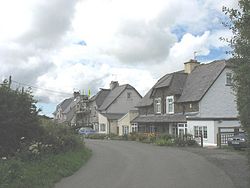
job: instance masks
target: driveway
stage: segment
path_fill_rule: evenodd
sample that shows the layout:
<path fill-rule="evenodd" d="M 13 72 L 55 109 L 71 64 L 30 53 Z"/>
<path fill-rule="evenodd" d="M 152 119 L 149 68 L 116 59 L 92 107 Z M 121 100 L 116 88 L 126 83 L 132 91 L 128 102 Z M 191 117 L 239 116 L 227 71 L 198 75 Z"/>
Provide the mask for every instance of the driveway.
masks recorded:
<path fill-rule="evenodd" d="M 224 171 L 202 156 L 189 151 L 168 147 L 160 147 L 134 142 L 103 140 L 86 140 L 86 145 L 93 150 L 93 155 L 86 165 L 73 175 L 64 179 L 55 185 L 56 188 L 194 188 L 198 187 L 207 188 L 231 188 L 236 187 L 228 175 Z"/>

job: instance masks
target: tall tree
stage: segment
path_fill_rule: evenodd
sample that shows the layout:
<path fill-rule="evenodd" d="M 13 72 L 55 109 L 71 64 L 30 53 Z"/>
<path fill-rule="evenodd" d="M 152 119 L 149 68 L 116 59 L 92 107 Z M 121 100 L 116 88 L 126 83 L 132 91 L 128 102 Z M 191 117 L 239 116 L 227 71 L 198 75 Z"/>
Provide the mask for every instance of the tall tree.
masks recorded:
<path fill-rule="evenodd" d="M 239 113 L 239 117 L 242 125 L 250 136 L 250 0 L 238 0 L 238 8 L 234 9 L 223 7 L 223 10 L 226 15 L 228 15 L 230 21 L 226 25 L 233 33 L 233 37 L 228 40 L 229 44 L 232 49 L 232 57 L 231 61 L 234 66 L 234 88 L 236 92 L 237 104 L 238 109 Z"/>

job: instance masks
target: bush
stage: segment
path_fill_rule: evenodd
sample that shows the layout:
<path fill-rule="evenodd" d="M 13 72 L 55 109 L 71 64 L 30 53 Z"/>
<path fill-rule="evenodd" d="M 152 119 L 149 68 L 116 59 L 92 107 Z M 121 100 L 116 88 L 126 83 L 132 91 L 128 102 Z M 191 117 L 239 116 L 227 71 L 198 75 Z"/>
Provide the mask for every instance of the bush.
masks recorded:
<path fill-rule="evenodd" d="M 4 84 L 0 84 L 0 130 L 1 128 L 0 135 L 0 157 L 13 156 L 18 149 L 20 148 L 21 144 L 21 138 L 25 138 L 25 142 L 30 142 L 37 138 L 38 136 L 42 134 L 42 130 L 39 126 L 38 115 L 39 109 L 38 111 L 35 105 L 36 101 L 34 100 L 30 90 L 25 91 L 13 90 L 9 87 L 7 82 L 4 82 Z"/>
<path fill-rule="evenodd" d="M 134 132 L 130 133 L 128 136 L 128 140 L 135 141 L 136 141 L 138 137 L 138 133 Z"/>
<path fill-rule="evenodd" d="M 155 142 L 156 145 L 161 146 L 172 146 L 173 145 L 173 141 L 171 139 L 165 140 L 167 139 L 159 138 L 161 139 L 157 139 Z"/>

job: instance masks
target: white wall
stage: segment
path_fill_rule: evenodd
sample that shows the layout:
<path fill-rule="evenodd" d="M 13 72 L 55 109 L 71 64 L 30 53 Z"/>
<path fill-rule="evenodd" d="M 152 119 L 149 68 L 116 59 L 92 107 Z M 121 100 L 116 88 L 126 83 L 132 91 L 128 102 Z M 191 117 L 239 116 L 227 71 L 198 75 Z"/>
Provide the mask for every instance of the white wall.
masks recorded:
<path fill-rule="evenodd" d="M 207 132 L 208 138 L 206 139 L 204 139 L 204 146 L 209 145 L 217 146 L 217 139 L 218 127 L 231 127 L 240 126 L 240 122 L 238 121 L 221 121 L 213 120 L 207 121 L 203 120 L 197 121 L 188 120 L 187 123 L 188 133 L 194 135 L 194 126 L 207 126 Z"/>
<path fill-rule="evenodd" d="M 132 119 L 134 119 L 137 115 L 138 117 L 138 111 L 129 111 L 128 113 L 118 120 L 119 134 L 121 136 L 123 135 L 122 130 L 122 126 L 129 126 L 129 133 L 133 132 L 132 131 L 131 123 L 130 123 Z"/>
<path fill-rule="evenodd" d="M 226 86 L 226 73 L 228 72 L 232 72 L 230 69 L 226 68 L 224 70 L 218 78 L 205 95 L 202 99 L 199 104 L 199 116 L 202 117 L 237 117 L 238 114 L 235 99 L 236 99 L 234 94 L 233 93 L 231 86 Z"/>
<path fill-rule="evenodd" d="M 214 121 L 213 120 L 209 121 L 195 121 L 189 120 L 188 119 L 187 124 L 188 133 L 194 135 L 194 126 L 207 126 L 207 136 L 208 138 L 203 140 L 204 145 L 216 145 L 215 140 L 216 138 L 214 132 L 215 132 L 214 128 L 215 129 Z"/>
<path fill-rule="evenodd" d="M 99 113 L 98 112 L 99 126 L 99 133 L 101 133 L 108 134 L 108 130 L 109 126 L 108 125 L 108 121 L 106 117 Z M 102 123 L 106 125 L 106 127 L 105 131 L 101 131 L 100 124 L 102 124 Z"/>

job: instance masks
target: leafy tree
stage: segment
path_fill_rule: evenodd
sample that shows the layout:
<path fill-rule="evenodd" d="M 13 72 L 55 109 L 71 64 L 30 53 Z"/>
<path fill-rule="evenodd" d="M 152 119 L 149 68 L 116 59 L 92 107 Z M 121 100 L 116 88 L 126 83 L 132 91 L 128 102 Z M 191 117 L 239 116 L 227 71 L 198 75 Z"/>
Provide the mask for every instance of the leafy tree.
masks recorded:
<path fill-rule="evenodd" d="M 33 98 L 29 90 L 25 91 L 13 90 L 9 87 L 8 81 L 6 81 L 0 85 L 0 156 L 12 155 L 19 149 L 22 142 L 29 142 L 39 136 L 41 132 L 41 129 L 39 125 L 38 116 L 38 111 L 35 105 L 36 101 Z"/>
<path fill-rule="evenodd" d="M 237 104 L 238 109 L 239 113 L 239 117 L 242 125 L 250 136 L 250 0 L 238 0 L 238 9 L 234 9 L 223 7 L 223 12 L 229 17 L 229 21 L 226 25 L 233 33 L 233 37 L 227 41 L 229 42 L 229 46 L 232 48 L 232 59 L 230 60 L 234 66 L 234 88 L 236 92 Z"/>

